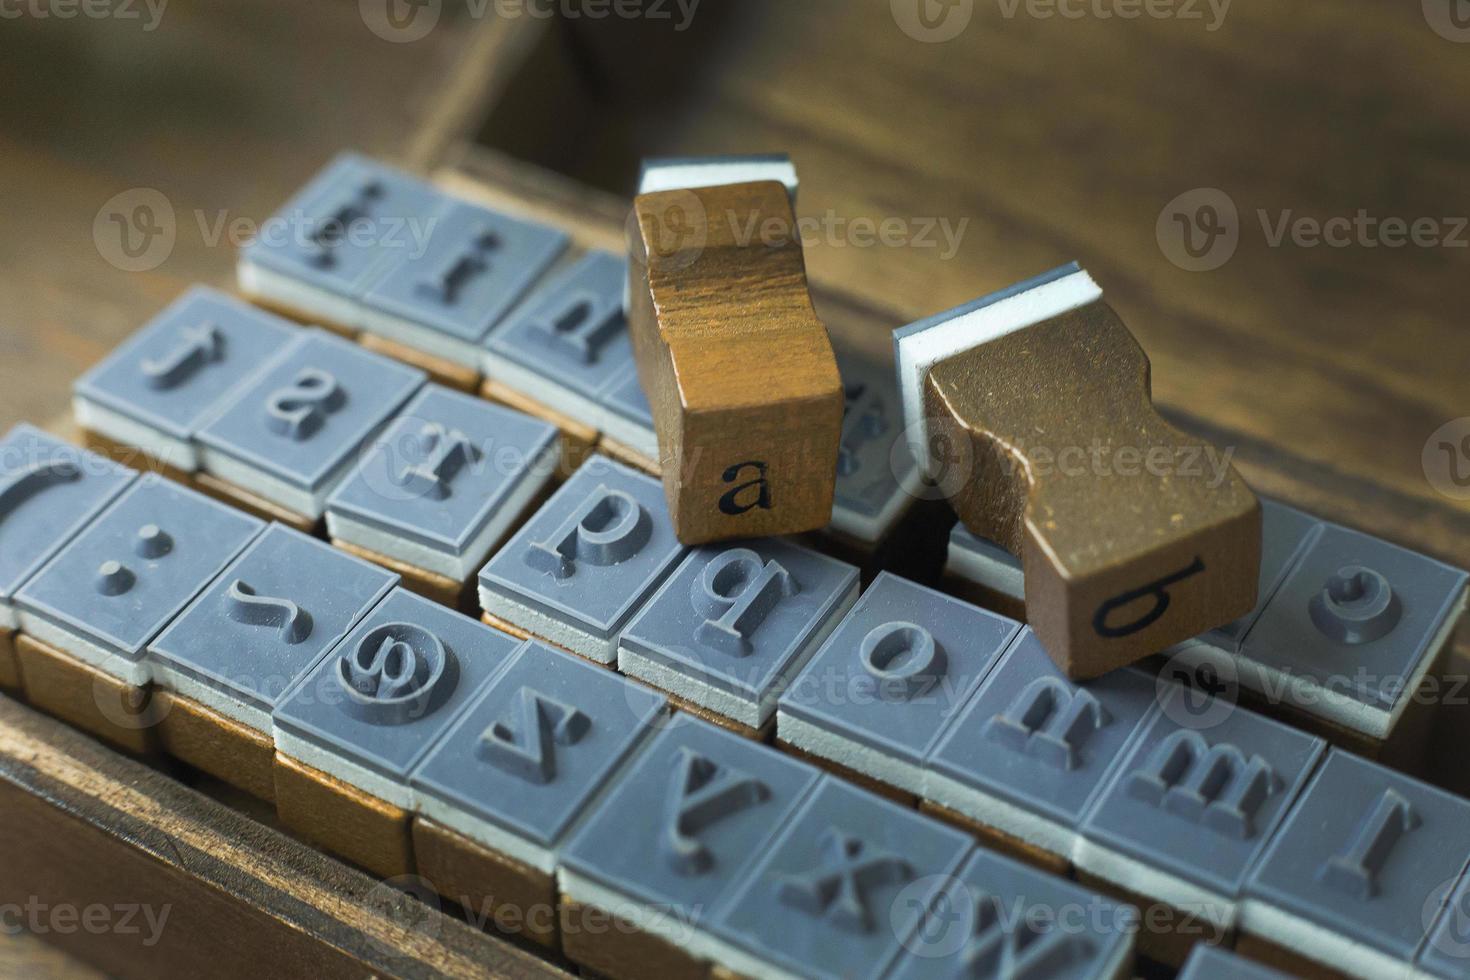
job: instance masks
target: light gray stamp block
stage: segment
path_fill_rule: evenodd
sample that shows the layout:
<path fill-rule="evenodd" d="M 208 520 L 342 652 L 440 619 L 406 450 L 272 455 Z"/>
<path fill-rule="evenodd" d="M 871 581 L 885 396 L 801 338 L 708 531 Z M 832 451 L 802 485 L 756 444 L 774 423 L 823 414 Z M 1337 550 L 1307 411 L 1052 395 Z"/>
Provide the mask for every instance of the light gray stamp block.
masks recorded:
<path fill-rule="evenodd" d="M 393 263 L 408 255 L 423 254 L 446 201 L 440 193 L 419 179 L 351 153 L 339 155 L 262 226 L 256 238 L 240 250 L 236 276 L 244 292 L 314 318 L 354 329 L 363 327 L 360 296 Z"/>
<path fill-rule="evenodd" d="M 63 442 L 23 422 L 12 428 L 0 441 L 0 629 L 13 630 L 17 624 L 13 598 L 26 580 L 135 480 L 134 472 L 98 455 Z"/>
<path fill-rule="evenodd" d="M 198 454 L 194 439 L 201 427 L 227 403 L 234 391 L 281 353 L 298 332 L 286 321 L 207 287 L 194 287 L 180 297 L 75 383 L 73 391 L 74 412 L 79 425 L 124 445 L 137 447 L 156 459 L 187 473 L 198 469 Z"/>
<path fill-rule="evenodd" d="M 554 273 L 487 338 L 482 367 L 484 374 L 587 426 L 603 430 L 608 414 L 601 397 L 610 391 L 632 365 L 632 350 L 620 300 L 628 273 L 625 259 L 609 252 L 590 251 L 571 266 Z"/>
<path fill-rule="evenodd" d="M 606 435 L 639 454 L 651 463 L 658 464 L 660 457 L 651 409 L 635 367 L 630 367 L 621 379 L 602 395 L 602 405 L 606 412 L 602 420 L 602 428 Z"/>
<path fill-rule="evenodd" d="M 1139 924 L 1136 909 L 1013 860 L 978 850 L 955 876 L 944 882 L 923 920 L 905 940 L 887 976 L 890 980 L 920 980 L 931 977 L 1005 977 L 1056 980 L 1104 980 L 1132 975 L 1133 934 Z"/>
<path fill-rule="evenodd" d="M 476 572 L 530 504 L 550 484 L 560 456 L 556 427 L 521 413 L 430 384 L 408 404 L 383 433 L 365 445 L 353 470 L 334 491 L 327 504 L 327 530 L 331 537 L 463 583 Z"/>
<path fill-rule="evenodd" d="M 716 908 L 730 895 L 755 857 L 764 853 L 818 779 L 818 771 L 775 750 L 679 713 L 653 738 L 566 847 L 558 874 L 561 892 L 572 901 L 610 911 L 641 930 L 659 936 L 696 957 L 721 961 L 727 951 L 708 929 Z"/>
<path fill-rule="evenodd" d="M 1430 929 L 1435 913 L 1470 859 L 1470 802 L 1350 754 L 1333 750 L 1288 816 L 1253 871 L 1247 885 L 1243 927 L 1249 933 L 1352 976 L 1370 979 L 1404 974 Z"/>
<path fill-rule="evenodd" d="M 1073 859 L 1079 869 L 1194 915 L 1196 921 L 1223 931 L 1236 926 L 1245 880 L 1326 749 L 1323 741 L 1246 710 L 1223 703 L 1201 710 L 1194 693 L 1176 685 L 1159 697 L 1161 702 L 1085 818 Z"/>
<path fill-rule="evenodd" d="M 877 577 L 778 702 L 778 738 L 791 745 L 915 794 L 923 793 L 922 764 L 927 752 L 1020 631 L 1020 624 L 885 572 Z"/>
<path fill-rule="evenodd" d="M 147 473 L 136 481 L 29 580 L 15 597 L 21 630 L 128 684 L 143 685 L 151 679 L 144 655 L 147 644 L 258 534 L 265 524 L 156 475 Z"/>
<path fill-rule="evenodd" d="M 946 564 L 946 573 L 956 578 L 1009 598 L 1024 604 L 1024 576 L 1021 560 L 997 544 L 974 534 L 961 523 L 956 523 L 950 534 Z"/>
<path fill-rule="evenodd" d="M 958 831 L 826 775 L 776 840 L 760 855 L 732 898 L 716 913 L 715 934 L 733 947 L 724 963 L 743 975 L 764 977 L 877 978 L 918 923 L 946 879 L 955 874 L 972 851 L 972 839 Z"/>
<path fill-rule="evenodd" d="M 674 534 L 661 483 L 596 454 L 573 475 L 482 569 L 479 580 L 480 603 L 487 613 L 563 648 L 607 665 L 616 661 L 619 637 L 634 615 L 686 552 Z"/>
<path fill-rule="evenodd" d="M 383 600 L 284 697 L 273 713 L 276 750 L 404 810 L 413 810 L 417 800 L 409 784 L 410 773 L 493 678 L 509 664 L 521 645 L 516 639 L 398 587 Z"/>
<path fill-rule="evenodd" d="M 1195 945 L 1188 959 L 1175 980 L 1290 980 L 1286 975 L 1238 955 L 1208 944 L 1200 943 Z"/>
<path fill-rule="evenodd" d="M 147 659 L 153 679 L 163 688 L 182 694 L 233 720 L 267 734 L 271 731 L 270 714 L 284 693 L 325 655 L 398 581 L 398 576 L 283 526 L 271 525 L 203 591 L 148 647 Z"/>
<path fill-rule="evenodd" d="M 478 843 L 550 875 L 572 828 L 667 711 L 664 698 L 613 673 L 538 643 L 529 641 L 438 744 L 411 777 L 422 814 Z"/>
<path fill-rule="evenodd" d="M 303 331 L 293 349 L 256 377 L 200 432 L 203 470 L 249 492 L 313 519 L 323 516 L 328 494 L 352 467 L 362 446 L 382 428 L 423 384 L 427 375 L 320 330 Z"/>
<path fill-rule="evenodd" d="M 1061 673 L 1028 627 L 999 661 L 926 758 L 922 795 L 972 820 L 1069 860 L 1084 816 L 1154 707 L 1157 683 L 1154 677 L 1133 669 L 1118 670 L 1091 681 L 1073 682 Z"/>
<path fill-rule="evenodd" d="M 1440 910 L 1431 930 L 1416 958 L 1419 976 L 1433 977 L 1437 980 L 1461 980 L 1470 975 L 1470 875 L 1462 874 Z M 1441 869 L 1448 872 L 1447 861 L 1441 864 Z"/>
<path fill-rule="evenodd" d="M 845 405 L 837 469 L 831 529 L 868 546 L 874 545 L 884 540 L 910 510 L 920 491 L 918 470 L 903 434 L 902 408 L 892 372 L 851 354 L 839 354 L 838 361 L 844 387 Z"/>
<path fill-rule="evenodd" d="M 450 201 L 434 217 L 428 240 L 423 250 L 397 250 L 379 277 L 362 295 L 364 330 L 473 368 L 480 367 L 481 344 L 494 326 L 521 300 L 568 246 L 568 236 L 558 229 L 505 215 L 476 205 Z"/>
<path fill-rule="evenodd" d="M 859 590 L 858 569 L 788 541 L 772 538 L 694 548 L 624 632 L 619 646 L 619 670 L 751 728 L 760 728 L 775 713 L 776 699 L 855 602 Z"/>

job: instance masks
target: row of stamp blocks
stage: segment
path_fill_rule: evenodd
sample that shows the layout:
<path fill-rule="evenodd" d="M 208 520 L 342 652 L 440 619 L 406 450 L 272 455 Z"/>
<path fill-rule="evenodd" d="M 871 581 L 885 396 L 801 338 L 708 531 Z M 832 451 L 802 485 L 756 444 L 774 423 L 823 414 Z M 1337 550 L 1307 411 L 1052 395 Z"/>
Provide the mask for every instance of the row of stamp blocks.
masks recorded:
<path fill-rule="evenodd" d="M 1065 680 L 1022 624 L 886 573 L 859 595 L 855 568 L 781 540 L 689 550 L 674 541 L 656 482 L 597 456 L 557 490 L 480 572 L 487 614 L 584 655 L 511 636 L 401 589 L 395 574 L 287 528 L 259 521 L 155 475 L 141 476 L 21 426 L 0 445 L 0 593 L 27 697 L 44 702 L 48 664 L 67 657 L 118 683 L 156 690 L 137 716 L 96 699 L 115 726 L 158 735 L 167 749 L 274 802 L 285 823 L 385 876 L 417 869 L 457 902 L 543 917 L 512 925 L 614 975 L 655 955 L 698 972 L 711 962 L 748 975 L 926 975 L 940 969 L 1106 977 L 1125 971 L 1136 923 L 1130 908 L 996 855 L 1004 849 L 1135 902 L 1179 910 L 1211 939 L 1300 956 L 1355 976 L 1466 976 L 1463 916 L 1470 908 L 1470 803 L 1248 710 L 1132 668 L 1080 685 Z M 670 709 L 670 697 L 589 661 L 590 656 L 726 718 L 773 714 L 784 752 Z M 927 814 L 883 800 L 808 764 L 809 756 L 925 800 Z M 586 917 L 610 912 L 631 930 L 590 929 Z"/>

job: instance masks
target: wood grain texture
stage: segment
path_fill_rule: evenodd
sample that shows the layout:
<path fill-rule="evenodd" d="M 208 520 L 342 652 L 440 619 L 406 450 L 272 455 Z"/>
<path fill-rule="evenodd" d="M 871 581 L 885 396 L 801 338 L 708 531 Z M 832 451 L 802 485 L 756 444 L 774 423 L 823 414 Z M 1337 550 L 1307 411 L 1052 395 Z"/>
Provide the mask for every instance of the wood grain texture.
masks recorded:
<path fill-rule="evenodd" d="M 17 694 L 21 691 L 22 685 L 19 663 L 16 656 L 15 646 L 16 632 L 8 629 L 0 629 L 0 692 Z"/>
<path fill-rule="evenodd" d="M 157 708 L 152 704 L 152 688 L 127 684 L 51 646 L 25 634 L 15 636 L 15 649 L 27 702 L 116 747 L 139 757 L 157 753 Z"/>
<path fill-rule="evenodd" d="M 275 755 L 274 786 L 277 814 L 282 824 L 309 841 L 384 878 L 402 877 L 414 873 L 414 853 L 410 835 L 411 813 L 277 751 Z"/>
<path fill-rule="evenodd" d="M 559 948 L 558 896 L 554 876 L 484 846 L 428 818 L 420 816 L 413 819 L 412 839 L 421 877 L 445 899 L 454 902 L 484 921 L 553 951 Z"/>
<path fill-rule="evenodd" d="M 159 746 L 162 751 L 263 801 L 274 802 L 274 744 L 269 732 L 263 733 L 224 716 L 206 705 L 173 692 L 157 690 L 153 696 L 159 721 L 157 726 Z"/>
<path fill-rule="evenodd" d="M 946 443 L 954 456 L 938 478 L 958 516 L 971 531 L 995 541 L 1022 558 L 1029 622 L 1055 663 L 1072 678 L 1096 677 L 1232 621 L 1255 607 L 1261 552 L 1261 509 L 1254 495 L 1215 448 L 1167 423 L 1152 407 L 1147 357 L 1117 315 L 1101 300 L 964 350 L 931 367 L 924 383 L 924 408 L 932 440 Z"/>
<path fill-rule="evenodd" d="M 638 195 L 629 228 L 630 331 L 639 373 L 657 428 L 665 491 L 677 536 L 685 544 L 816 530 L 830 521 L 843 405 L 841 383 L 828 333 L 812 309 L 794 215 L 785 186 L 772 180 Z"/>
<path fill-rule="evenodd" d="M 44 937 L 78 958 L 121 978 L 306 976 L 321 977 L 566 977 L 554 966 L 449 917 L 396 891 L 181 785 L 177 781 L 105 749 L 63 725 L 0 696 L 0 886 L 0 903 L 35 901 L 49 906 L 127 905 L 169 912 L 151 945 L 149 929 L 51 932 Z"/>

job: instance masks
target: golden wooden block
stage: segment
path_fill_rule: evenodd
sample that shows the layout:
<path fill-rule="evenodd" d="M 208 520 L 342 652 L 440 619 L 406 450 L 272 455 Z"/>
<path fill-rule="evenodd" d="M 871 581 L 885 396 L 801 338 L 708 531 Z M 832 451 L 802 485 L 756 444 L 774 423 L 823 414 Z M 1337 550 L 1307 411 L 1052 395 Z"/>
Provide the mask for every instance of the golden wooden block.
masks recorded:
<path fill-rule="evenodd" d="M 636 198 L 630 225 L 630 302 L 628 321 L 640 378 L 655 419 L 666 494 L 678 538 L 687 544 L 812 531 L 830 521 L 844 401 L 841 382 L 828 334 L 812 308 L 795 216 L 786 186 L 774 179 L 643 193 Z"/>
<path fill-rule="evenodd" d="M 599 434 L 597 429 L 562 413 L 513 388 L 493 379 L 486 379 L 479 388 L 480 397 L 550 423 L 558 428 L 561 440 L 561 456 L 556 473 L 558 479 L 563 480 L 570 476 L 598 450 Z"/>
<path fill-rule="evenodd" d="M 644 980 L 649 977 L 664 980 L 705 980 L 710 974 L 710 964 L 661 938 L 641 930 L 612 913 L 598 907 L 570 901 L 563 896 L 559 905 L 563 954 L 580 966 L 612 980 Z"/>
<path fill-rule="evenodd" d="M 421 815 L 413 820 L 412 839 L 420 875 L 443 897 L 458 904 L 505 932 L 518 934 L 542 946 L 555 950 L 559 943 L 558 896 L 554 876 L 495 852 Z"/>
<path fill-rule="evenodd" d="M 244 511 L 263 520 L 279 522 L 304 534 L 319 536 L 324 522 L 295 512 L 208 473 L 200 472 L 194 476 L 194 488 L 212 498 Z"/>
<path fill-rule="evenodd" d="M 655 477 L 662 477 L 662 468 L 657 460 L 649 458 L 639 451 L 605 435 L 599 442 L 598 451 L 617 461 Z"/>
<path fill-rule="evenodd" d="M 402 586 L 423 597 L 458 611 L 471 612 L 477 607 L 478 601 L 476 591 L 477 576 L 473 575 L 463 583 L 354 544 L 333 538 L 331 544 L 344 551 L 398 574 L 402 580 Z"/>
<path fill-rule="evenodd" d="M 756 728 L 744 724 L 680 697 L 670 692 L 647 685 L 665 697 L 674 708 L 747 739 L 758 742 L 770 743 L 774 735 L 776 719 L 774 713 L 764 726 Z M 643 681 L 632 681 L 639 684 Z M 617 665 L 610 665 L 615 669 Z"/>
<path fill-rule="evenodd" d="M 194 484 L 193 475 L 145 453 L 142 449 L 124 444 L 91 430 L 79 428 L 80 440 L 84 447 L 107 458 L 141 472 L 156 473 L 184 486 L 193 488 Z"/>
<path fill-rule="evenodd" d="M 158 748 L 157 729 L 158 711 L 153 702 L 152 689 L 124 683 L 69 655 L 28 635 L 20 634 L 15 637 L 15 652 L 27 701 L 34 707 L 50 714 L 125 751 L 142 756 L 156 753 Z"/>
<path fill-rule="evenodd" d="M 1148 357 L 1084 272 L 1064 268 L 1053 278 L 977 308 L 913 325 L 895 335 L 909 432 L 919 434 L 920 453 L 966 527 L 1021 556 L 1025 579 L 1025 604 L 1030 624 L 1059 667 L 1074 679 L 1097 676 L 1231 621 L 1254 608 L 1261 551 L 1261 506 L 1222 453 L 1166 422 L 1152 406 Z"/>
<path fill-rule="evenodd" d="M 411 813 L 278 752 L 274 757 L 274 784 L 277 813 L 282 823 L 305 839 L 386 879 L 414 873 L 414 858 L 411 834 Z"/>
<path fill-rule="evenodd" d="M 364 332 L 357 336 L 358 343 L 366 349 L 425 371 L 435 383 L 469 394 L 477 393 L 481 377 L 478 370 L 464 365 L 373 334 Z"/>
<path fill-rule="evenodd" d="M 921 800 L 919 804 L 920 811 L 975 836 L 986 849 L 1005 854 L 1032 866 L 1062 877 L 1068 877 L 1071 865 L 1070 858 L 1053 853 L 998 829 L 983 824 L 953 810 L 928 800 Z"/>
<path fill-rule="evenodd" d="M 0 629 L 0 690 L 14 697 L 23 697 L 23 691 L 20 668 L 15 649 L 16 632 L 12 630 Z"/>
<path fill-rule="evenodd" d="M 274 745 L 270 735 L 241 724 L 194 700 L 174 693 L 160 690 L 153 693 L 159 717 L 159 746 L 165 753 L 261 800 L 274 801 Z"/>

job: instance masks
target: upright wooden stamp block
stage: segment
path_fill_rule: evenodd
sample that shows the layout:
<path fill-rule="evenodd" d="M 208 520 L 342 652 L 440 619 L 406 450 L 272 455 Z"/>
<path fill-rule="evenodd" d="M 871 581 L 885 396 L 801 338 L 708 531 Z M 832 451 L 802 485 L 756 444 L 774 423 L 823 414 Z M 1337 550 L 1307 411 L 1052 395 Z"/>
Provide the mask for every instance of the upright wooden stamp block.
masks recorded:
<path fill-rule="evenodd" d="M 792 202 L 795 174 L 784 157 L 733 160 L 657 161 L 647 163 L 629 227 L 630 255 L 628 318 L 639 374 L 653 411 L 666 492 L 679 539 L 687 544 L 816 530 L 830 522 L 844 402 L 840 377 L 828 335 L 812 308 Z"/>
<path fill-rule="evenodd" d="M 1087 273 L 1072 265 L 895 332 L 898 371 L 910 439 L 968 528 L 1022 557 L 1030 623 L 1054 659 L 1073 678 L 1096 676 L 1246 614 L 1255 603 L 1261 548 L 1261 507 L 1224 455 L 1161 419 L 1152 405 L 1149 360 Z"/>

